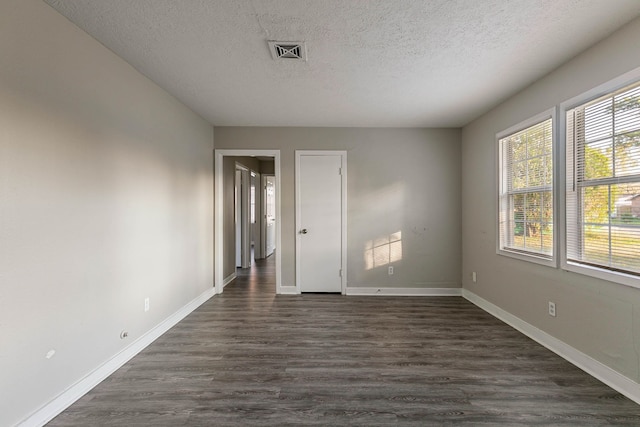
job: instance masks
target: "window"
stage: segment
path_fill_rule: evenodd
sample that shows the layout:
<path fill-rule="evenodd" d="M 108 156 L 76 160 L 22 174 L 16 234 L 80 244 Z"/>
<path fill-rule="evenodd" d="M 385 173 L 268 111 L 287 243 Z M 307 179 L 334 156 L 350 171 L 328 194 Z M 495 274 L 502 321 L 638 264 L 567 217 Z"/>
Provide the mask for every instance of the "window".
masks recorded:
<path fill-rule="evenodd" d="M 632 280 L 640 279 L 640 82 L 574 107 L 566 112 L 566 263 L 600 271 L 596 276 L 618 281 L 623 276 L 631 276 Z"/>
<path fill-rule="evenodd" d="M 551 112 L 547 112 L 498 136 L 499 156 L 499 224 L 498 253 L 554 266 L 554 203 L 553 180 L 553 121 Z"/>

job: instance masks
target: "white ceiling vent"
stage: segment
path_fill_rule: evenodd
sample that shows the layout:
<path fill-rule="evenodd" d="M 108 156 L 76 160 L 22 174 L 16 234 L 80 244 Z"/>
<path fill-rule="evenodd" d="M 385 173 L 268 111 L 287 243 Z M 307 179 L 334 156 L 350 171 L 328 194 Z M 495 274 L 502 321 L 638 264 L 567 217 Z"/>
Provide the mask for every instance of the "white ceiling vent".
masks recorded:
<path fill-rule="evenodd" d="M 271 53 L 274 60 L 281 59 L 286 59 L 307 61 L 306 52 L 306 47 L 304 42 L 290 42 L 268 41 Z"/>

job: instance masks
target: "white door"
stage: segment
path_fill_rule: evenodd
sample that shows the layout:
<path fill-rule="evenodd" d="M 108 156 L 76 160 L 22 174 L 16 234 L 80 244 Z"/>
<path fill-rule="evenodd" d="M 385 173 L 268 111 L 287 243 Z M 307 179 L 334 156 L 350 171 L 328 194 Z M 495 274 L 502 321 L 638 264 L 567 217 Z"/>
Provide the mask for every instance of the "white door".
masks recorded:
<path fill-rule="evenodd" d="M 300 292 L 343 292 L 343 259 L 346 259 L 344 252 L 343 218 L 345 201 L 343 173 L 346 152 L 314 152 L 296 151 L 297 198 L 296 202 L 297 214 L 296 222 L 297 226 L 296 267 L 298 285 Z"/>
<path fill-rule="evenodd" d="M 264 195 L 265 205 L 264 209 L 265 213 L 265 257 L 271 256 L 275 249 L 275 237 L 276 233 L 275 226 L 276 219 L 275 204 L 275 176 L 264 176 L 265 185 L 264 186 L 265 191 Z"/>

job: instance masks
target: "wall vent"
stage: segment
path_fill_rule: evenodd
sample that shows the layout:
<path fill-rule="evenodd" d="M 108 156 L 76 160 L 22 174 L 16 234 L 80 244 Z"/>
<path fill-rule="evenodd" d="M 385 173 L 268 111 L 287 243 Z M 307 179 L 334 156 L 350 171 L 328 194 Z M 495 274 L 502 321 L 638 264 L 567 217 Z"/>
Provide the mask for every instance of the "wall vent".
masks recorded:
<path fill-rule="evenodd" d="M 281 59 L 298 60 L 307 61 L 306 52 L 306 47 L 304 42 L 288 42 L 270 41 L 268 42 L 273 59 L 276 60 Z"/>

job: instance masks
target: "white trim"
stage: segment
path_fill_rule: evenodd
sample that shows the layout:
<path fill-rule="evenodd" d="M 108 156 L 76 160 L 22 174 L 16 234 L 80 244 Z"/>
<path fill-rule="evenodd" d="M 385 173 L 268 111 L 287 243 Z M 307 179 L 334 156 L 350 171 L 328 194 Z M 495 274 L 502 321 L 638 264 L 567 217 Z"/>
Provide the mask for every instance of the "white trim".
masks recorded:
<path fill-rule="evenodd" d="M 66 409 L 130 360 L 201 305 L 215 295 L 214 288 L 209 288 L 204 292 L 146 333 L 75 383 L 63 392 L 22 421 L 18 425 L 22 427 L 43 426 Z"/>
<path fill-rule="evenodd" d="M 346 295 L 373 296 L 462 296 L 462 288 L 418 288 L 406 287 L 402 288 L 380 287 L 346 287 Z"/>
<path fill-rule="evenodd" d="M 346 294 L 347 283 L 347 273 L 348 269 L 347 260 L 347 213 L 348 209 L 347 202 L 348 201 L 347 194 L 348 185 L 347 180 L 348 175 L 347 164 L 348 166 L 347 157 L 347 151 L 343 151 L 341 157 L 341 170 L 342 192 L 342 240 L 341 244 L 342 256 L 341 283 L 342 295 Z"/>
<path fill-rule="evenodd" d="M 279 294 L 284 295 L 299 295 L 300 293 L 295 286 L 281 286 Z"/>
<path fill-rule="evenodd" d="M 323 150 L 295 150 L 295 211 L 296 215 L 295 224 L 296 236 L 295 259 L 296 271 L 295 275 L 296 279 L 296 293 L 301 293 L 300 282 L 300 246 L 299 241 L 300 235 L 296 232 L 303 227 L 300 223 L 301 213 L 299 201 L 300 201 L 300 160 L 302 155 L 320 156 L 325 155 L 336 155 L 341 157 L 341 222 L 342 226 L 341 231 L 341 293 L 346 295 L 347 283 L 347 151 Z"/>
<path fill-rule="evenodd" d="M 298 232 L 301 228 L 300 221 L 301 215 L 299 202 L 300 198 L 300 184 L 299 180 L 300 168 L 300 154 L 295 150 L 295 171 L 294 175 L 295 199 L 295 230 L 294 232 L 296 237 L 295 250 L 295 284 L 296 294 L 301 294 L 300 279 L 300 251 L 299 236 Z"/>
<path fill-rule="evenodd" d="M 251 237 L 250 210 L 250 173 L 248 169 L 241 169 L 241 182 L 238 197 L 238 202 L 240 206 L 241 246 L 240 244 L 241 259 L 241 268 L 250 268 L 251 248 Z M 238 168 L 238 162 L 236 162 L 236 171 Z"/>
<path fill-rule="evenodd" d="M 282 292 L 282 270 L 281 266 L 282 258 L 281 219 L 282 215 L 281 202 L 281 180 L 282 182 L 281 168 L 280 151 L 276 150 L 274 157 L 274 167 L 276 199 L 276 245 L 275 249 L 276 263 L 276 292 L 277 294 Z"/>
<path fill-rule="evenodd" d="M 231 274 L 223 280 L 222 286 L 223 288 L 225 287 L 234 280 L 235 280 L 237 276 L 236 272 L 234 272 Z"/>
<path fill-rule="evenodd" d="M 224 285 L 223 284 L 223 241 L 223 192 L 224 188 L 223 183 L 223 155 L 215 151 L 214 183 L 215 189 L 214 196 L 215 200 L 214 213 L 214 245 L 215 249 L 214 256 L 214 288 L 216 294 L 222 293 Z"/>
<path fill-rule="evenodd" d="M 558 157 L 558 108 L 552 107 L 496 134 L 496 163 L 497 167 L 495 173 L 496 190 L 497 194 L 495 218 L 496 230 L 496 254 L 512 258 L 530 262 L 550 267 L 557 268 L 558 264 L 558 218 L 559 214 L 558 205 L 558 199 L 559 187 L 557 186 L 559 170 Z M 500 179 L 503 167 L 502 160 L 503 155 L 500 140 L 506 137 L 548 120 L 551 119 L 552 131 L 552 156 L 553 178 L 552 192 L 553 202 L 553 245 L 551 257 L 548 258 L 543 255 L 529 254 L 506 248 L 501 248 L 500 228 L 501 196 L 501 191 L 504 184 Z"/>
<path fill-rule="evenodd" d="M 274 170 L 276 190 L 276 249 L 275 253 L 276 261 L 276 294 L 281 293 L 281 247 L 281 181 L 280 150 L 225 149 L 215 149 L 215 220 L 215 288 L 217 294 L 222 293 L 224 285 L 223 272 L 223 199 L 223 158 L 226 156 L 262 156 L 274 158 Z"/>
<path fill-rule="evenodd" d="M 556 259 L 552 258 L 546 258 L 542 256 L 538 256 L 534 254 L 522 253 L 514 250 L 504 249 L 498 249 L 496 253 L 499 255 L 511 258 L 534 263 L 554 268 L 557 267 L 557 263 Z M 554 240 L 556 238 L 554 234 Z"/>
<path fill-rule="evenodd" d="M 597 379 L 640 405 L 640 384 L 634 381 L 569 345 L 482 298 L 466 289 L 462 289 L 462 296 L 472 303 L 545 347 Z"/>
<path fill-rule="evenodd" d="M 604 268 L 600 268 L 592 266 L 566 260 L 566 251 L 562 261 L 562 270 L 593 277 L 604 280 L 624 285 L 635 288 L 640 289 L 640 277 L 622 272 L 611 271 Z"/>

